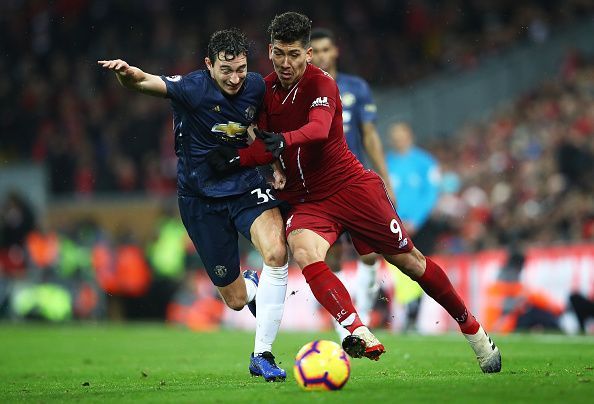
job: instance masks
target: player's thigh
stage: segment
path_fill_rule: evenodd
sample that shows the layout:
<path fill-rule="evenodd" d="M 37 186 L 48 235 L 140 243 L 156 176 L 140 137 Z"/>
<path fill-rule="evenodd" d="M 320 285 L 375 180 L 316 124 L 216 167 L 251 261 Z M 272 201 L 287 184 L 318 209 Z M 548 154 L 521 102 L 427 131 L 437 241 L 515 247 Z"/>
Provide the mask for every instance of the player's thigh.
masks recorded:
<path fill-rule="evenodd" d="M 315 262 L 324 261 L 330 245 L 334 244 L 338 237 L 342 232 L 342 226 L 328 214 L 322 202 L 309 202 L 294 206 L 285 214 L 286 222 L 285 230 L 287 239 L 293 258 L 302 269 L 306 266 Z"/>
<path fill-rule="evenodd" d="M 284 223 L 279 208 L 273 208 L 263 211 L 254 221 L 250 229 L 251 239 L 254 246 L 262 256 L 265 263 L 271 266 L 283 266 L 287 261 L 287 252 L 285 235 L 284 230 Z"/>
<path fill-rule="evenodd" d="M 413 248 L 413 244 L 404 227 L 386 192 L 382 181 L 374 172 L 369 172 L 364 179 L 348 186 L 333 199 L 336 206 L 335 213 L 337 217 L 351 236 L 354 245 L 360 255 L 365 255 L 374 252 L 381 254 L 400 254 L 408 252 Z"/>
<path fill-rule="evenodd" d="M 400 254 L 384 254 L 384 258 L 390 263 L 398 268 L 402 272 L 415 280 L 420 278 L 424 273 L 426 266 L 426 261 L 424 255 L 415 247 L 408 252 Z"/>
<path fill-rule="evenodd" d="M 240 272 L 239 265 L 238 234 L 229 216 L 228 210 L 220 204 L 208 199 L 198 197 L 178 196 L 178 203 L 182 221 L 198 253 L 213 284 L 218 287 L 228 286 L 238 278 Z"/>
<path fill-rule="evenodd" d="M 367 265 L 371 265 L 375 264 L 378 258 L 379 258 L 379 254 L 375 253 L 371 253 L 369 254 L 361 255 L 360 257 L 360 261 Z"/>
<path fill-rule="evenodd" d="M 326 253 L 330 246 L 329 242 L 316 232 L 308 229 L 300 228 L 292 231 L 288 237 L 288 242 L 293 258 L 300 268 L 302 269 L 311 264 L 325 260 Z"/>
<path fill-rule="evenodd" d="M 286 242 L 284 232 L 284 223 L 278 207 L 280 202 L 275 199 L 269 191 L 271 189 L 263 183 L 262 186 L 235 199 L 229 202 L 229 207 L 232 219 L 237 231 L 253 243 L 255 247 L 261 254 L 265 263 L 271 266 L 281 266 L 285 264 L 287 260 Z"/>

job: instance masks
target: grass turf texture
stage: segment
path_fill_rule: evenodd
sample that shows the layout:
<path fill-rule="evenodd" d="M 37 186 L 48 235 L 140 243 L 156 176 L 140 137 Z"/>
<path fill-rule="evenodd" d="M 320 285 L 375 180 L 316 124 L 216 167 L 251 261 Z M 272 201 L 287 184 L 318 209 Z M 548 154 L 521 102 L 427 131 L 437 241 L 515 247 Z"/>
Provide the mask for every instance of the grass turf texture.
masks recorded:
<path fill-rule="evenodd" d="M 292 373 L 293 358 L 301 346 L 310 340 L 322 338 L 336 339 L 333 333 L 282 333 L 277 340 L 274 353 L 288 374 L 287 383 L 266 383 L 260 378 L 250 378 L 247 367 L 254 339 L 250 333 L 227 331 L 200 334 L 180 329 L 156 325 L 125 325 L 121 326 L 87 325 L 53 326 L 0 324 L 0 402 L 56 402 L 73 401 L 96 402 L 272 402 L 276 403 L 289 402 L 404 402 L 586 402 L 594 398 L 594 338 L 553 335 L 517 335 L 494 338 L 503 353 L 503 370 L 501 374 L 483 375 L 462 335 L 428 336 L 378 334 L 389 352 L 377 363 L 365 359 L 352 360 L 351 379 L 341 392 L 302 392 L 295 383 Z"/>

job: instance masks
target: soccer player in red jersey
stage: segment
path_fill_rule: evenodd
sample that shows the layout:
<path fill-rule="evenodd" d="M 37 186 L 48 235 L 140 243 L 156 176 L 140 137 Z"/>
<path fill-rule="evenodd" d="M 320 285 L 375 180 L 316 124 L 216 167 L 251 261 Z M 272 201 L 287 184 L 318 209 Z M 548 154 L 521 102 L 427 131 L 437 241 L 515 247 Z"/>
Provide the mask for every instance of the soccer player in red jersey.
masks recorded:
<path fill-rule="evenodd" d="M 414 280 L 454 318 L 476 354 L 483 372 L 499 372 L 501 367 L 501 357 L 498 349 L 465 305 L 440 267 L 414 247 L 386 193 L 383 182 L 377 174 L 364 168 L 348 149 L 343 132 L 342 111 L 338 88 L 333 78 L 322 70 L 310 64 L 312 57 L 310 42 L 311 21 L 304 15 L 292 11 L 275 17 L 269 27 L 270 36 L 269 55 L 275 71 L 265 78 L 266 91 L 256 133 L 258 137 L 248 148 L 236 149 L 222 147 L 210 152 L 208 160 L 212 167 L 219 172 L 229 172 L 239 167 L 253 166 L 270 163 L 278 159 L 286 174 L 286 185 L 277 195 L 291 206 L 284 214 L 288 244 L 316 299 L 351 334 L 343 340 L 343 347 L 353 357 L 366 357 L 377 360 L 386 349 L 361 321 L 344 286 L 324 262 L 326 252 L 344 230 L 349 232 L 355 247 L 361 255 L 377 252 Z"/>

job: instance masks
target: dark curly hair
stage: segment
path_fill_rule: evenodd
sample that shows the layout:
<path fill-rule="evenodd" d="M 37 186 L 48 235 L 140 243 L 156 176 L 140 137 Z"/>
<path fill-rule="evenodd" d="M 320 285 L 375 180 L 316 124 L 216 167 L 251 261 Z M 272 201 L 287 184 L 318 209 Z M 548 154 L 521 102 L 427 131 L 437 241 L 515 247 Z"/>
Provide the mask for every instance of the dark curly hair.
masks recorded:
<path fill-rule="evenodd" d="M 236 28 L 217 31 L 211 35 L 208 46 L 208 57 L 214 65 L 216 57 L 223 61 L 229 61 L 240 55 L 244 54 L 247 56 L 249 45 L 245 34 Z M 220 53 L 224 51 L 224 59 L 220 58 Z"/>
<path fill-rule="evenodd" d="M 285 43 L 292 43 L 298 41 L 300 41 L 304 48 L 310 44 L 311 23 L 310 19 L 305 15 L 295 12 L 287 12 L 282 14 L 275 16 L 268 28 L 268 33 L 270 34 L 271 42 L 272 44 L 275 40 Z"/>

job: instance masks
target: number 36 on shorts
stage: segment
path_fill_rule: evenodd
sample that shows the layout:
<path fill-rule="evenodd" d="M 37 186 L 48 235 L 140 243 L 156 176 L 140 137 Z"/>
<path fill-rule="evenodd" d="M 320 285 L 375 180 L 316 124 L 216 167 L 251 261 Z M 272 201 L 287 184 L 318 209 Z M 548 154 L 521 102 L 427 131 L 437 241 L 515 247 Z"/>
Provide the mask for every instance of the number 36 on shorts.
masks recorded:
<path fill-rule="evenodd" d="M 257 188 L 253 190 L 252 189 L 251 194 L 256 196 L 258 205 L 261 204 L 266 203 L 272 200 L 273 201 L 275 200 L 274 196 L 271 193 L 271 189 L 269 188 L 264 189 L 264 192 L 262 188 L 261 188 Z"/>

